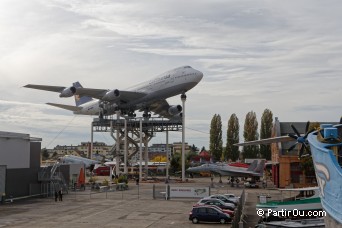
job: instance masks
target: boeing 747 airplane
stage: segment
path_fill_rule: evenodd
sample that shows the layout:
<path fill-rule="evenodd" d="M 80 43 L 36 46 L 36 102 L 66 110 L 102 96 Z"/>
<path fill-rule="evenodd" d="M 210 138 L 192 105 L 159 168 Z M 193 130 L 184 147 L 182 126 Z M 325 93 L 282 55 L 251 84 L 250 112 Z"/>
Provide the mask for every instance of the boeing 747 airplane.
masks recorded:
<path fill-rule="evenodd" d="M 117 89 L 109 90 L 103 89 L 83 88 L 79 82 L 75 82 L 71 87 L 40 85 L 28 84 L 23 87 L 56 92 L 60 93 L 59 97 L 68 97 L 75 96 L 76 106 L 65 105 L 63 104 L 48 103 L 46 104 L 72 111 L 74 114 L 93 115 L 99 115 L 101 119 L 105 115 L 112 115 L 118 110 L 130 116 L 135 116 L 134 112 L 137 110 L 144 112 L 143 117 L 150 117 L 149 112 L 153 112 L 162 117 L 170 118 L 181 115 L 182 105 L 169 105 L 166 99 L 179 94 L 184 94 L 198 84 L 203 77 L 203 73 L 188 66 L 183 66 L 166 72 L 153 79 L 135 86 L 126 91 Z"/>

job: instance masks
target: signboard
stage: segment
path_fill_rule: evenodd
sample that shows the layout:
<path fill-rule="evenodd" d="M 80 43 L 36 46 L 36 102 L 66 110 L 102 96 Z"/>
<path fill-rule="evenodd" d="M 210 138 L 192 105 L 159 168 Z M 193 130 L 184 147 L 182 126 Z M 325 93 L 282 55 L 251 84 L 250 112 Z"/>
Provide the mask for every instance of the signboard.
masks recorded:
<path fill-rule="evenodd" d="M 210 193 L 208 192 L 210 191 L 209 187 L 176 187 L 170 186 L 170 196 L 171 198 L 178 197 L 197 198 L 199 198 L 208 197 Z"/>

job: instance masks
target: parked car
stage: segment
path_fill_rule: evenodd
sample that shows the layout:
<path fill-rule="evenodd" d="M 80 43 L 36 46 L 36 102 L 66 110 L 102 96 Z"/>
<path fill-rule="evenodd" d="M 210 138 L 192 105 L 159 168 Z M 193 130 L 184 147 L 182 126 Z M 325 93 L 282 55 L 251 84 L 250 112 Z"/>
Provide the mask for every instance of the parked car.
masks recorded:
<path fill-rule="evenodd" d="M 235 205 L 233 206 L 237 206 L 237 202 L 233 201 L 235 200 L 230 199 L 227 197 L 223 195 L 218 194 L 216 195 L 212 195 L 208 197 L 210 198 L 214 198 L 219 199 L 226 203 L 230 203 Z"/>
<path fill-rule="evenodd" d="M 237 203 L 239 203 L 240 197 L 238 196 L 234 196 L 236 195 L 229 193 L 231 194 L 226 193 L 228 194 L 222 194 L 225 196 L 229 199 Z"/>
<path fill-rule="evenodd" d="M 226 203 L 225 203 L 221 200 L 220 199 L 208 198 L 204 198 L 200 200 L 193 206 L 206 205 L 215 205 L 221 208 L 222 209 L 228 209 L 234 211 L 235 207 L 234 204 Z"/>
<path fill-rule="evenodd" d="M 192 211 L 189 214 L 189 220 L 190 220 L 195 224 L 201 222 L 219 222 L 222 224 L 229 222 L 231 222 L 231 218 L 226 214 L 219 210 L 209 206 L 208 207 L 204 206 L 200 206 L 202 207 L 193 207 Z"/>
<path fill-rule="evenodd" d="M 245 182 L 244 185 L 245 187 L 250 188 L 258 188 L 259 186 L 254 182 Z"/>
<path fill-rule="evenodd" d="M 219 207 L 215 205 L 200 205 L 196 206 L 193 207 L 211 207 L 221 211 L 226 214 L 228 214 L 231 218 L 234 217 L 234 211 L 227 209 L 222 209 Z"/>

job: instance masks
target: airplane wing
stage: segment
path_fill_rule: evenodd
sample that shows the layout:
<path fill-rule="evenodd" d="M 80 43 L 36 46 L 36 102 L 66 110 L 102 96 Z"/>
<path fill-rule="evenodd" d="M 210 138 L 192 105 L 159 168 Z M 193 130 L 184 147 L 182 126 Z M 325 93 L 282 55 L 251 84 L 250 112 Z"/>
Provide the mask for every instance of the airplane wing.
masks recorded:
<path fill-rule="evenodd" d="M 106 93 L 110 91 L 109 90 L 103 89 L 83 88 L 77 88 L 75 93 L 74 95 L 86 96 L 94 98 L 101 100 Z M 132 100 L 135 100 L 142 97 L 146 95 L 145 93 L 136 92 L 128 91 L 119 91 L 120 93 L 120 100 L 122 103 L 126 103 Z M 48 91 L 61 93 L 63 90 L 67 88 L 68 87 L 57 86 L 41 85 L 29 84 L 24 86 L 25 88 L 29 88 Z"/>
<path fill-rule="evenodd" d="M 51 103 L 46 103 L 46 104 L 56 107 L 65 109 L 71 111 L 79 111 L 83 108 L 77 106 L 73 106 L 61 104 Z"/>
<path fill-rule="evenodd" d="M 294 141 L 296 140 L 288 136 L 279 136 L 281 137 L 277 137 L 271 138 L 258 140 L 245 142 L 233 144 L 233 145 L 238 146 L 248 146 L 252 145 L 269 144 L 281 142 L 285 142 Z"/>
<path fill-rule="evenodd" d="M 181 105 L 180 107 L 179 105 L 172 106 L 168 104 L 168 103 L 165 99 L 163 100 L 159 100 L 154 102 L 149 106 L 149 110 L 162 117 L 170 119 L 175 118 L 179 118 L 181 117 L 177 114 L 181 113 L 182 109 Z M 169 112 L 170 108 L 174 108 L 175 114 L 170 114 Z M 178 106 L 179 106 L 179 110 L 178 107 Z M 144 110 L 139 110 L 142 111 Z"/>
<path fill-rule="evenodd" d="M 153 103 L 149 106 L 150 110 L 151 111 L 158 115 L 162 117 L 170 118 L 171 116 L 168 112 L 168 110 L 170 106 L 166 100 L 160 100 Z"/>
<path fill-rule="evenodd" d="M 106 93 L 110 91 L 108 90 L 101 89 L 83 88 L 77 88 L 75 95 L 86 96 L 94 98 L 101 100 Z M 120 97 L 119 99 L 121 103 L 127 103 L 133 100 L 136 100 L 146 95 L 145 93 L 129 91 L 121 91 L 120 89 L 119 94 L 120 92 Z"/>
<path fill-rule="evenodd" d="M 61 92 L 67 87 L 55 86 L 41 85 L 37 85 L 29 84 L 22 87 L 35 89 L 48 91 L 55 92 Z"/>

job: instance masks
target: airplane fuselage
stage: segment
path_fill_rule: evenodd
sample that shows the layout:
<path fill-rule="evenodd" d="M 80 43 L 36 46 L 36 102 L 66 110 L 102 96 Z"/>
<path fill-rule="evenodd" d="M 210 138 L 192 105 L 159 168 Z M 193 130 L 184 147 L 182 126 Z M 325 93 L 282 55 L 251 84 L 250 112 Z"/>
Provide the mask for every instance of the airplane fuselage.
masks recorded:
<path fill-rule="evenodd" d="M 166 72 L 153 79 L 130 88 L 127 90 L 134 92 L 138 92 L 143 95 L 139 98 L 134 100 L 127 103 L 120 103 L 112 102 L 110 105 L 119 109 L 130 110 L 143 109 L 152 103 L 158 100 L 162 100 L 179 94 L 183 94 L 198 84 L 203 77 L 203 73 L 188 66 L 184 66 Z M 78 111 L 74 111 L 74 114 L 93 115 L 98 115 L 102 109 L 100 107 L 101 101 L 97 99 L 93 99 L 93 100 L 79 106 L 82 109 Z M 108 109 L 107 115 L 114 114 L 114 109 Z"/>

